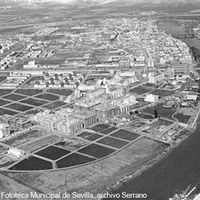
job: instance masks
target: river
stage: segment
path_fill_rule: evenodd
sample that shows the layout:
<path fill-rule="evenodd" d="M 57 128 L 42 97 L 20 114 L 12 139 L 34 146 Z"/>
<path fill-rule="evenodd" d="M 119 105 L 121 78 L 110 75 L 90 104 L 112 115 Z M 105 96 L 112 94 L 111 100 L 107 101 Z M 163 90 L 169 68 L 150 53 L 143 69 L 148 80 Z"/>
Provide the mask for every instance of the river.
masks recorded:
<path fill-rule="evenodd" d="M 198 183 L 200 176 L 200 124 L 198 124 L 195 132 L 178 146 L 174 149 L 164 158 L 150 168 L 145 171 L 137 177 L 123 184 L 112 193 L 119 193 L 121 197 L 112 199 L 127 199 L 129 198 L 123 198 L 122 192 L 131 193 L 146 193 L 148 196 L 147 200 L 168 200 L 170 196 L 171 198 L 175 193 L 179 193 L 184 190 L 190 185 L 193 186 Z M 200 45 L 200 41 L 197 39 L 189 39 L 196 45 Z M 169 23 L 166 28 L 169 31 Z M 174 34 L 173 32 L 168 32 L 168 34 Z M 174 30 L 172 26 L 171 30 Z M 196 44 L 194 40 L 198 42 Z"/>

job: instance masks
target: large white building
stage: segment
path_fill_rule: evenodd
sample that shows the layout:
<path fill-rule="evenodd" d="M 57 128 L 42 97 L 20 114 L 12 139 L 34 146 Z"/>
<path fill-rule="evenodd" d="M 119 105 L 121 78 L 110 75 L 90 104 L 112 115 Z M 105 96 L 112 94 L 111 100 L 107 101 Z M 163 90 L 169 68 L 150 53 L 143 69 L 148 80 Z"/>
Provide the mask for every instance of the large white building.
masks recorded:
<path fill-rule="evenodd" d="M 157 102 L 159 100 L 159 96 L 157 95 L 151 94 L 147 94 L 145 98 L 145 101 L 155 103 L 153 102 Z"/>
<path fill-rule="evenodd" d="M 12 147 L 8 150 L 8 155 L 10 155 L 10 156 L 18 159 L 22 157 L 25 153 L 23 150 Z"/>
<path fill-rule="evenodd" d="M 162 81 L 163 81 L 164 77 L 164 73 L 154 73 L 152 72 L 148 74 L 149 82 L 149 83 L 156 84 Z"/>

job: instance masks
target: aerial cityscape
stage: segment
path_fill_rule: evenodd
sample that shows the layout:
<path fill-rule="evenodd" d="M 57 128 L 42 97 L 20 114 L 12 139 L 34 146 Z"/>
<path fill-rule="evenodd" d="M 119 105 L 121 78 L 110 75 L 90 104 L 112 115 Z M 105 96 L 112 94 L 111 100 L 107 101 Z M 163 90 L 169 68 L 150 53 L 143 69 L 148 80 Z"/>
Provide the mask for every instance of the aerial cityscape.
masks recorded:
<path fill-rule="evenodd" d="M 0 199 L 28 199 L 59 199 L 82 200 L 119 199 L 177 200 L 200 200 L 200 126 L 199 122 L 200 110 L 200 0 L 193 1 L 133 0 L 0 0 Z"/>

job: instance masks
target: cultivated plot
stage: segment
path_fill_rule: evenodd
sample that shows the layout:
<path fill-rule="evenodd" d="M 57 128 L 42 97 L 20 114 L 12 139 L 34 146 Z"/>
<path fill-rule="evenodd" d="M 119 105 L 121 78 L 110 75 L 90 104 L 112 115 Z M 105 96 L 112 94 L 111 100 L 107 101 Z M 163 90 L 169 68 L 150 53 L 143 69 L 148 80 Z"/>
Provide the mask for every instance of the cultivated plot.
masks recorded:
<path fill-rule="evenodd" d="M 57 166 L 57 168 L 62 168 L 74 166 L 82 164 L 85 164 L 95 160 L 94 158 L 89 157 L 81 155 L 77 153 L 74 153 L 56 162 Z"/>
<path fill-rule="evenodd" d="M 115 151 L 115 150 L 105 147 L 95 144 L 91 144 L 87 146 L 82 149 L 81 148 L 78 152 L 91 156 L 95 158 L 101 158 L 109 155 Z"/>

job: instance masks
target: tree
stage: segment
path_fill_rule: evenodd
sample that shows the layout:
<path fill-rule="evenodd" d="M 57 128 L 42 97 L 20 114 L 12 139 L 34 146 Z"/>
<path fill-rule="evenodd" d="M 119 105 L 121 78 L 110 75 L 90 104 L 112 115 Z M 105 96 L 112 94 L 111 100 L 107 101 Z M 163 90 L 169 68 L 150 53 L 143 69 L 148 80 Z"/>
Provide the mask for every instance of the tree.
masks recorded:
<path fill-rule="evenodd" d="M 157 118 L 158 118 L 158 113 L 156 109 L 154 109 L 154 117 Z"/>

